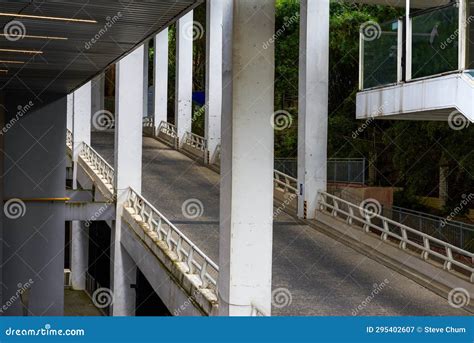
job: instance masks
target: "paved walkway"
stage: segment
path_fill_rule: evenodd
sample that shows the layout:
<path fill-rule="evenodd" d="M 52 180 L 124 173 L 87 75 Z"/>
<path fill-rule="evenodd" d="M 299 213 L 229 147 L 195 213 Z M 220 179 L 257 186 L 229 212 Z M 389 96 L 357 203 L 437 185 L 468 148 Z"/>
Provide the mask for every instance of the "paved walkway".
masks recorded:
<path fill-rule="evenodd" d="M 69 289 L 65 289 L 64 316 L 102 316 L 102 313 L 96 308 L 87 294 L 83 291 L 77 291 Z"/>
<path fill-rule="evenodd" d="M 445 299 L 435 294 L 407 278 L 330 238 L 308 226 L 297 223 L 288 215 L 282 214 L 274 222 L 273 277 L 273 290 L 284 288 L 291 296 L 291 302 L 284 307 L 275 302 L 272 315 L 319 315 L 323 316 L 350 315 L 430 316 L 447 315 L 469 315 L 466 311 L 452 308 Z M 165 215 L 208 255 L 215 261 L 218 262 L 219 194 L 219 175 L 158 141 L 154 139 L 145 137 L 143 141 L 143 173 L 142 192 L 146 199 Z M 113 166 L 113 133 L 92 133 L 92 147 Z M 186 219 L 182 212 L 182 204 L 189 199 L 197 199 L 202 202 L 204 209 L 203 215 L 195 220 Z"/>

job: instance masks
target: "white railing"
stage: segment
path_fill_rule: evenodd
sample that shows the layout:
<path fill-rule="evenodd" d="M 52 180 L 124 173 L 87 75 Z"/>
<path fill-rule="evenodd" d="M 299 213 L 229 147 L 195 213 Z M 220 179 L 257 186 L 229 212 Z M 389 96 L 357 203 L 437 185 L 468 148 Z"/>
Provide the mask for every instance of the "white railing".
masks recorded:
<path fill-rule="evenodd" d="M 132 189 L 130 189 L 127 201 L 126 207 L 133 209 L 134 213 L 140 216 L 142 220 L 151 230 L 157 234 L 159 240 L 165 243 L 170 251 L 175 254 L 177 262 L 184 262 L 187 267 L 187 274 L 197 275 L 201 284 L 199 286 L 204 289 L 211 289 L 217 298 L 217 288 L 218 266 L 207 256 L 189 239 L 152 205 L 144 198 Z"/>
<path fill-rule="evenodd" d="M 143 120 L 143 127 L 152 128 L 154 127 L 154 118 L 152 117 L 144 117 Z"/>
<path fill-rule="evenodd" d="M 114 169 L 91 147 L 83 142 L 82 145 L 80 156 L 83 160 L 93 168 L 95 173 L 104 180 L 106 185 L 113 190 L 114 185 L 115 175 Z"/>
<path fill-rule="evenodd" d="M 276 170 L 274 170 L 274 184 L 275 188 L 278 188 L 282 190 L 286 193 L 290 193 L 293 194 L 298 195 L 297 183 L 297 179 Z"/>
<path fill-rule="evenodd" d="M 251 308 L 251 312 L 250 316 L 253 317 L 254 317 L 269 316 L 263 312 L 257 307 L 254 305 L 252 305 Z"/>
<path fill-rule="evenodd" d="M 178 137 L 177 133 L 177 129 L 175 125 L 169 123 L 164 121 L 162 121 L 159 126 L 158 131 L 158 133 L 163 133 L 171 137 L 172 138 L 176 138 Z"/>
<path fill-rule="evenodd" d="M 70 149 L 72 149 L 73 145 L 73 136 L 72 132 L 68 129 L 67 128 L 66 137 L 66 146 Z"/>
<path fill-rule="evenodd" d="M 194 133 L 186 132 L 184 140 L 184 144 L 186 144 L 190 146 L 203 152 L 207 150 L 207 142 L 206 138 L 203 137 L 195 134 Z"/>
<path fill-rule="evenodd" d="M 416 251 L 421 252 L 421 258 L 425 260 L 440 260 L 443 264 L 443 268 L 447 270 L 452 270 L 454 266 L 468 275 L 471 282 L 474 282 L 474 269 L 472 265 L 474 262 L 474 254 L 414 229 L 370 211 L 352 203 L 341 199 L 330 194 L 323 192 L 319 196 L 319 201 L 320 209 L 331 214 L 332 216 L 344 219 L 350 225 L 356 226 L 358 223 L 367 234 L 373 231 L 378 232 L 382 240 L 386 241 L 390 239 L 399 243 L 399 248 L 405 250 L 409 248 Z"/>

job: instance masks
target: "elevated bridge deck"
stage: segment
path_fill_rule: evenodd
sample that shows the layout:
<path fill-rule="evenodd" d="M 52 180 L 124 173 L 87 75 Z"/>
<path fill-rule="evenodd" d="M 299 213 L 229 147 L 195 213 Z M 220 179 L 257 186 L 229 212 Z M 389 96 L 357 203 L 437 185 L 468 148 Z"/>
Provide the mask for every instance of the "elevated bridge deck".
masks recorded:
<path fill-rule="evenodd" d="M 415 315 L 419 316 L 444 315 L 448 316 L 469 315 L 467 311 L 451 307 L 447 300 L 439 296 L 408 278 L 335 240 L 307 225 L 302 224 L 287 214 L 281 212 L 275 219 L 274 228 L 273 271 L 273 289 L 285 288 L 291 293 L 291 302 L 282 308 L 276 300 L 273 305 L 272 315 L 392 315 Z M 214 261 L 218 263 L 219 229 L 219 177 L 217 173 L 153 138 L 143 137 L 142 184 L 142 195 L 180 229 L 205 253 Z M 114 156 L 114 134 L 107 132 L 93 132 L 92 137 L 92 147 L 113 166 Z M 183 215 L 182 206 L 187 199 L 198 199 L 203 205 L 203 215 L 196 219 L 188 219 Z"/>

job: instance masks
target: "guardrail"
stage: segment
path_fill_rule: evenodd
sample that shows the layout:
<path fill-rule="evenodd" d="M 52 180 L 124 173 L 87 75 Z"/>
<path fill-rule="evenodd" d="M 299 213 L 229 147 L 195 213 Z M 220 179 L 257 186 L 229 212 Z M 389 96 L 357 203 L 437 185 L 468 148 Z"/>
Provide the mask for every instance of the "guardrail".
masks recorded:
<path fill-rule="evenodd" d="M 73 145 L 73 136 L 72 132 L 68 129 L 67 128 L 66 135 L 66 146 L 70 149 L 72 149 Z"/>
<path fill-rule="evenodd" d="M 154 118 L 152 117 L 144 117 L 143 120 L 143 127 L 152 128 L 154 127 Z"/>
<path fill-rule="evenodd" d="M 95 307 L 106 316 L 111 316 L 111 304 L 112 302 L 110 298 L 108 298 L 112 296 L 110 289 L 102 287 L 92 275 L 88 272 L 85 273 L 85 291 L 92 301 Z"/>
<path fill-rule="evenodd" d="M 275 188 L 277 188 L 281 189 L 285 193 L 289 193 L 293 194 L 298 195 L 297 180 L 297 179 L 276 170 L 274 170 L 274 184 Z"/>
<path fill-rule="evenodd" d="M 159 240 L 165 243 L 169 250 L 176 254 L 178 262 L 184 262 L 188 269 L 187 273 L 192 274 L 197 276 L 201 283 L 200 287 L 206 289 L 212 290 L 217 298 L 217 288 L 218 266 L 206 255 L 187 237 L 151 204 L 134 190 L 130 187 L 126 207 L 133 208 L 134 212 L 140 216 L 143 222 L 147 224 L 151 230 L 157 234 Z"/>
<path fill-rule="evenodd" d="M 399 248 L 403 250 L 410 249 L 420 253 L 421 258 L 425 260 L 441 261 L 444 269 L 451 271 L 455 268 L 469 277 L 470 281 L 474 283 L 474 269 L 472 266 L 474 262 L 474 254 L 468 252 L 460 248 L 402 224 L 356 205 L 352 203 L 336 197 L 328 193 L 322 192 L 319 197 L 320 210 L 330 213 L 333 216 L 343 219 L 350 225 L 354 226 L 358 224 L 366 233 L 375 232 L 379 234 L 381 239 L 385 241 L 390 239 L 399 243 Z"/>
<path fill-rule="evenodd" d="M 177 130 L 176 126 L 167 122 L 163 121 L 159 124 L 158 133 L 163 133 L 169 136 L 174 139 L 178 137 L 177 134 Z"/>
<path fill-rule="evenodd" d="M 108 186 L 114 188 L 115 173 L 113 167 L 110 166 L 93 148 L 83 142 L 82 145 L 80 156 L 83 160 L 93 168 L 97 175 L 101 177 L 105 182 Z"/>
<path fill-rule="evenodd" d="M 203 152 L 207 151 L 207 139 L 201 136 L 194 134 L 195 133 L 186 132 L 184 140 L 184 144 L 186 144 L 194 148 Z"/>

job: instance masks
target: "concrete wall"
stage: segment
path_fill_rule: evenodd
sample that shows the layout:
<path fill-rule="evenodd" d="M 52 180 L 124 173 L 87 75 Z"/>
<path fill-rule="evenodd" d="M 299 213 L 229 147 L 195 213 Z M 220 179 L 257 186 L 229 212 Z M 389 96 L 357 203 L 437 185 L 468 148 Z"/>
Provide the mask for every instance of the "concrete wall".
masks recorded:
<path fill-rule="evenodd" d="M 3 308 L 3 315 L 42 315 L 55 316 L 63 314 L 64 292 L 63 280 L 65 227 L 63 202 L 40 202 L 38 198 L 60 198 L 65 196 L 66 161 L 65 140 L 67 102 L 66 97 L 42 107 L 40 102 L 31 96 L 23 96 L 7 97 L 7 122 L 11 124 L 4 135 L 5 145 L 4 163 L 5 169 L 2 180 L 5 201 L 16 197 L 16 203 L 21 205 L 19 218 L 2 213 L 4 222 L 3 261 L 4 305 L 9 298 L 7 309 Z"/>

